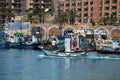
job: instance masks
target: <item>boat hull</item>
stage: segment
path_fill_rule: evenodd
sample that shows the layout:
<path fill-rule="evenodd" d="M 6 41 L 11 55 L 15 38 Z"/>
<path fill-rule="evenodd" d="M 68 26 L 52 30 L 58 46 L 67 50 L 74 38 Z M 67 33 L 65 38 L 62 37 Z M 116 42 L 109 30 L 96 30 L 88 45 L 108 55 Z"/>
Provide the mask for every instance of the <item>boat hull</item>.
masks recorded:
<path fill-rule="evenodd" d="M 103 54 L 120 54 L 120 51 L 111 51 L 103 50 L 105 51 L 101 50 L 97 50 L 97 52 L 99 52 Z"/>
<path fill-rule="evenodd" d="M 1 41 L 3 42 L 0 42 L 0 49 L 3 49 L 10 48 L 10 42 L 5 41 Z"/>
<path fill-rule="evenodd" d="M 60 52 L 56 51 L 46 50 L 42 49 L 42 50 L 44 53 L 44 55 L 51 57 L 80 57 L 87 54 L 84 53 L 86 52 Z"/>
<path fill-rule="evenodd" d="M 20 49 L 38 49 L 38 45 L 40 44 L 25 44 L 13 43 L 12 45 L 11 43 L 11 48 Z"/>

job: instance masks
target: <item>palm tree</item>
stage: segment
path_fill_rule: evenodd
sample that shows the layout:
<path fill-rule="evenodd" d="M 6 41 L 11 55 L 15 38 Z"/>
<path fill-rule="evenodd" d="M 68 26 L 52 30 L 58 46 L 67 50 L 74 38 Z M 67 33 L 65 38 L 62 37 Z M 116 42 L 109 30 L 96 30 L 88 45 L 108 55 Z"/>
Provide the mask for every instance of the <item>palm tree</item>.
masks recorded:
<path fill-rule="evenodd" d="M 92 19 L 90 23 L 92 24 L 93 28 L 92 33 L 93 31 L 93 43 L 96 51 L 96 43 L 95 38 L 94 27 L 96 25 L 94 20 Z"/>
<path fill-rule="evenodd" d="M 8 22 L 11 22 L 11 18 L 14 17 L 15 17 L 15 12 L 14 14 L 13 10 L 8 8 L 7 10 L 6 8 L 5 14 L 8 20 Z"/>
<path fill-rule="evenodd" d="M 33 9 L 29 8 L 31 9 L 27 9 L 26 11 L 27 17 L 26 15 L 27 18 L 27 22 L 28 20 L 31 24 L 33 19 L 34 14 L 33 11 L 34 13 Z"/>
<path fill-rule="evenodd" d="M 15 13 L 11 8 L 11 4 L 8 4 L 10 5 L 6 8 L 4 7 L 0 7 L 0 14 L 1 14 L 5 15 L 8 22 L 11 22 L 11 18 L 14 17 L 15 17 Z"/>
<path fill-rule="evenodd" d="M 107 26 L 107 23 L 108 17 L 104 17 L 100 19 L 99 24 L 101 24 L 105 26 L 106 24 Z"/>
<path fill-rule="evenodd" d="M 60 31 L 60 37 L 62 34 L 62 32 L 61 32 L 63 24 L 67 22 L 68 18 L 66 13 L 64 12 L 59 11 L 58 16 L 57 14 L 55 21 L 56 19 L 56 23 L 58 23 Z"/>
<path fill-rule="evenodd" d="M 39 13 L 38 11 L 37 15 L 39 18 L 39 23 L 44 23 L 45 13 L 43 10 L 39 10 Z"/>
<path fill-rule="evenodd" d="M 70 24 L 74 24 L 75 20 L 75 18 L 77 15 L 76 16 L 76 11 L 74 10 L 69 10 L 68 12 L 67 10 L 68 20 Z"/>
<path fill-rule="evenodd" d="M 110 35 L 110 28 L 112 24 L 113 26 L 115 22 L 116 24 L 117 18 L 114 14 L 110 14 L 109 16 L 106 16 L 100 19 L 100 23 L 103 23 L 104 26 L 107 25 L 109 26 L 109 38 L 111 38 Z"/>

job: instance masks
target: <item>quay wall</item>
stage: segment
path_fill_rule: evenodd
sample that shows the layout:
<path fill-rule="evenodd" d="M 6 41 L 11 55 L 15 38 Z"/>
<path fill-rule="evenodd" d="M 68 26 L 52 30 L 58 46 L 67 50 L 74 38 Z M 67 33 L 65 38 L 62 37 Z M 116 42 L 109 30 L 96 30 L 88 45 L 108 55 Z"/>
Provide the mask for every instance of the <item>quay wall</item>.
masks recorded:
<path fill-rule="evenodd" d="M 107 31 L 107 36 L 110 36 L 112 38 L 120 38 L 120 26 L 97 26 L 99 25 L 93 26 L 90 24 L 78 23 L 80 24 L 68 25 L 70 24 L 65 24 L 61 26 L 60 26 L 57 24 L 30 24 L 29 29 L 25 30 L 22 30 L 22 32 L 26 35 L 32 35 L 32 27 L 39 26 L 40 28 L 40 33 L 42 34 L 42 38 L 44 39 L 48 39 L 50 36 L 54 35 L 57 36 L 55 35 L 60 35 L 60 33 L 61 31 L 63 35 L 64 30 L 66 30 L 70 29 L 75 31 L 80 30 L 85 27 L 88 27 L 95 30 L 103 30 Z M 10 35 L 12 35 L 16 32 L 19 32 L 21 30 L 11 30 L 9 31 Z"/>

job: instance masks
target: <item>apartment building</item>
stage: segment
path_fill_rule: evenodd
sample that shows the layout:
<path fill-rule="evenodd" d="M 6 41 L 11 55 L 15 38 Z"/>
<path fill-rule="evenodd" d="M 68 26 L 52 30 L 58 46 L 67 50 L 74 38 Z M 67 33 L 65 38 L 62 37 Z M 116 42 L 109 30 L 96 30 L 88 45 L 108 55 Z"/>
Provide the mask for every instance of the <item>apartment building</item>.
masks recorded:
<path fill-rule="evenodd" d="M 52 0 L 30 0 L 28 3 L 28 8 L 33 8 L 38 7 L 44 10 L 48 9 L 50 11 L 54 10 L 53 9 L 53 8 L 52 4 L 53 6 Z"/>
<path fill-rule="evenodd" d="M 89 23 L 91 20 L 95 20 L 93 21 L 98 22 L 100 18 L 104 17 L 105 16 L 109 16 L 109 14 L 113 14 L 117 16 L 117 18 L 120 18 L 120 0 L 0 0 L 0 18 L 1 22 L 5 22 L 7 18 L 5 14 L 2 14 L 2 9 L 5 8 L 9 8 L 13 10 L 16 16 L 11 18 L 13 19 L 12 20 L 16 21 L 17 20 L 21 20 L 22 16 L 25 15 L 25 10 L 31 8 L 33 8 L 37 6 L 44 10 L 49 9 L 49 11 L 53 12 L 55 16 L 56 15 L 58 14 L 58 8 L 62 10 L 62 11 L 66 11 L 74 9 L 77 13 L 77 15 L 80 17 L 77 17 L 76 21 L 79 22 Z"/>
<path fill-rule="evenodd" d="M 82 22 L 87 23 L 91 21 L 91 20 L 95 20 L 93 21 L 98 22 L 100 18 L 104 17 L 105 16 L 109 16 L 109 14 L 113 14 L 116 15 L 117 18 L 120 18 L 120 0 L 59 0 L 59 7 L 62 11 L 66 11 L 74 9 L 77 13 L 79 16 L 77 20 L 78 22 Z"/>
<path fill-rule="evenodd" d="M 0 0 L 0 6 L 1 10 L 0 8 L 1 15 L 0 13 L 1 21 L 2 22 L 6 22 L 7 20 L 6 21 L 8 14 L 5 14 L 3 11 L 4 10 L 5 12 L 5 9 L 7 13 L 8 9 L 12 11 L 15 16 L 13 17 L 11 17 L 11 21 L 13 21 L 20 20 L 22 15 L 26 14 L 25 13 L 25 11 L 27 7 L 26 3 L 27 5 L 27 0 Z M 3 12 L 3 14 L 1 13 Z M 8 13 L 10 13 L 9 11 Z"/>
<path fill-rule="evenodd" d="M 8 8 L 12 10 L 13 12 L 14 10 L 15 16 L 16 17 L 12 17 L 11 20 L 18 21 L 16 20 L 21 20 L 22 16 L 25 15 L 25 10 L 31 8 L 40 7 L 42 9 L 46 10 L 47 9 L 52 12 L 53 12 L 53 0 L 0 0 L 0 6 L 2 9 L 0 9 L 0 12 L 1 12 L 3 8 L 7 9 Z M 3 22 L 5 22 L 7 18 L 5 14 L 0 13 L 0 15 L 2 23 Z"/>

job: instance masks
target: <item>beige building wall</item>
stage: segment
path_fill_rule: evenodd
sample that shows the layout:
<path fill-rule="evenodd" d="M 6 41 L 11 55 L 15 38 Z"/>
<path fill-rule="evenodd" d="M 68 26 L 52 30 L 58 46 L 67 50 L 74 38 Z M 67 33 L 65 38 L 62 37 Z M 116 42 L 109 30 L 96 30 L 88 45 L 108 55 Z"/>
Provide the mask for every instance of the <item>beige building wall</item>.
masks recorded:
<path fill-rule="evenodd" d="M 104 17 L 105 16 L 109 16 L 109 14 L 113 14 L 117 16 L 117 18 L 120 18 L 120 0 L 63 0 L 61 1 L 60 2 L 60 9 L 64 11 L 66 11 L 74 9 L 76 10 L 77 14 L 81 15 L 81 17 L 79 17 L 79 22 L 90 22 L 92 18 L 95 22 L 98 22 L 100 18 Z"/>

